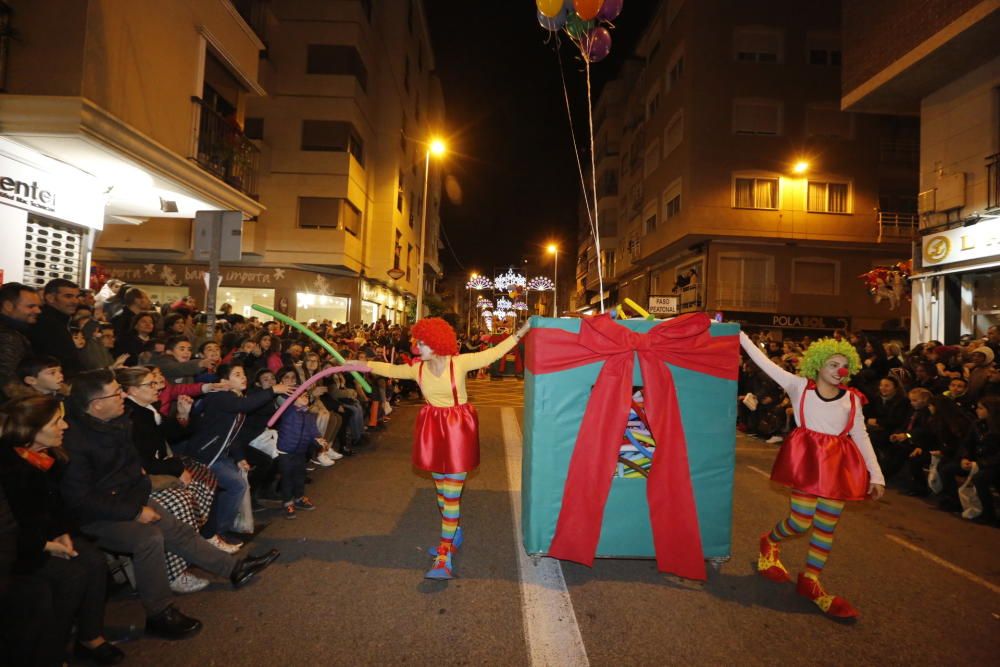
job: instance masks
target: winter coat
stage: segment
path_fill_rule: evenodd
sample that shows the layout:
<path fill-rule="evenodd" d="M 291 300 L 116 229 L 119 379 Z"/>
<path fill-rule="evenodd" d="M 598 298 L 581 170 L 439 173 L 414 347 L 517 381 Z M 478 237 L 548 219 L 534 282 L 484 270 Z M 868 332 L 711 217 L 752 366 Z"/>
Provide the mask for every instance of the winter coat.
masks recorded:
<path fill-rule="evenodd" d="M 30 331 L 31 326 L 0 314 L 0 393 L 10 382 L 17 382 L 16 369 L 21 360 L 33 353 L 32 345 L 27 335 Z"/>
<path fill-rule="evenodd" d="M 132 424 L 126 414 L 106 422 L 85 414 L 68 418 L 69 427 L 64 436 L 64 447 L 70 458 L 62 477 L 60 487 L 63 499 L 76 519 L 82 524 L 103 520 L 112 521 L 132 521 L 147 503 L 151 490 L 151 482 L 143 470 L 140 458 L 132 440 Z"/>
<path fill-rule="evenodd" d="M 315 414 L 309 411 L 308 407 L 292 406 L 283 413 L 277 425 L 278 436 L 277 447 L 281 452 L 292 454 L 307 454 L 310 446 L 321 435 L 318 429 Z"/>
<path fill-rule="evenodd" d="M 10 448 L 4 448 L 0 455 L 0 482 L 18 525 L 17 558 L 14 571 L 20 573 L 30 573 L 45 563 L 49 556 L 45 551 L 46 542 L 71 531 L 74 527 L 59 492 L 59 479 L 65 468 L 57 462 L 49 471 L 44 471 L 31 465 Z"/>
<path fill-rule="evenodd" d="M 274 400 L 275 395 L 271 388 L 245 396 L 229 391 L 224 391 L 207 394 L 198 405 L 200 416 L 194 434 L 183 446 L 184 453 L 208 466 L 221 456 L 227 456 L 237 461 L 244 459 L 243 443 L 238 439 L 246 418 L 246 414 Z"/>
<path fill-rule="evenodd" d="M 29 338 L 36 354 L 50 355 L 58 359 L 61 365 L 64 376 L 68 381 L 81 371 L 80 354 L 73 341 L 69 331 L 70 317 L 47 304 L 42 307 L 36 324 L 30 328 Z"/>
<path fill-rule="evenodd" d="M 159 426 L 153 411 L 156 407 L 147 408 L 128 400 L 126 404 L 126 412 L 132 424 L 132 441 L 141 460 L 143 468 L 148 474 L 167 475 L 178 477 L 184 472 L 184 465 L 178 457 L 173 456 L 167 444 L 185 439 L 190 436 L 190 429 L 181 425 L 176 418 L 161 415 Z"/>

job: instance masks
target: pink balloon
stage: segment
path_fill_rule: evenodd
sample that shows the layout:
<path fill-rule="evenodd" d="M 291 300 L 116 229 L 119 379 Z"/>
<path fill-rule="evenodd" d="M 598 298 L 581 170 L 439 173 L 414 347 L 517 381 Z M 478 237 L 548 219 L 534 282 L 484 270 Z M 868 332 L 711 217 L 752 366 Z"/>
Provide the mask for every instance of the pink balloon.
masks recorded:
<path fill-rule="evenodd" d="M 611 36 L 608 30 L 602 27 L 597 27 L 590 32 L 585 38 L 585 47 L 587 51 L 587 57 L 590 62 L 598 62 L 604 59 L 610 53 L 611 43 Z"/>
<path fill-rule="evenodd" d="M 345 365 L 332 367 L 323 370 L 310 377 L 291 394 L 286 399 L 267 423 L 267 427 L 270 428 L 277 422 L 285 410 L 292 406 L 297 398 L 314 384 L 325 377 L 338 372 L 369 372 L 368 366 L 364 364 L 354 363 L 350 363 Z"/>
<path fill-rule="evenodd" d="M 612 21 L 617 18 L 622 10 L 623 4 L 623 0 L 605 0 L 597 16 L 598 20 Z"/>

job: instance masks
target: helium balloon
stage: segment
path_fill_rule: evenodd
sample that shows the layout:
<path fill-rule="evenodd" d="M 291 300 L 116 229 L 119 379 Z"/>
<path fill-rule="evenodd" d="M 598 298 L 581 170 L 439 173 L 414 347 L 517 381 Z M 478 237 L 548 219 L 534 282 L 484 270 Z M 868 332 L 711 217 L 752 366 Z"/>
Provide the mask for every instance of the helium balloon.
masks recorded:
<path fill-rule="evenodd" d="M 584 40 L 594 26 L 595 22 L 582 20 L 576 13 L 568 15 L 566 26 L 566 31 L 572 38 L 578 41 Z"/>
<path fill-rule="evenodd" d="M 563 0 L 536 0 L 536 5 L 539 12 L 546 17 L 550 18 L 554 18 L 562 12 L 563 8 Z"/>
<path fill-rule="evenodd" d="M 574 8 L 577 14 L 582 20 L 587 21 L 595 19 L 602 7 L 604 0 L 574 0 Z"/>
<path fill-rule="evenodd" d="M 611 43 L 611 36 L 608 30 L 603 27 L 597 27 L 590 32 L 585 39 L 584 45 L 590 62 L 598 62 L 604 59 L 610 53 Z"/>
<path fill-rule="evenodd" d="M 559 31 L 566 23 L 566 13 L 560 10 L 560 12 L 556 17 L 552 18 L 545 16 L 540 10 L 537 15 L 538 21 L 541 27 L 551 32 Z"/>
<path fill-rule="evenodd" d="M 623 0 L 604 0 L 603 4 L 597 16 L 598 20 L 612 21 L 618 17 L 623 7 Z"/>

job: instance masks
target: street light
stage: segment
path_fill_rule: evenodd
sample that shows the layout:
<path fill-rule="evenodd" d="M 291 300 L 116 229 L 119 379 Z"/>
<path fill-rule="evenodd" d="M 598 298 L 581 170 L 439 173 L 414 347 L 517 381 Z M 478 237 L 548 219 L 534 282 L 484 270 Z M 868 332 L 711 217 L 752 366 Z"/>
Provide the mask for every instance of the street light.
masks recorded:
<path fill-rule="evenodd" d="M 418 282 L 416 308 L 415 321 L 419 321 L 422 317 L 422 312 L 424 285 L 424 268 L 426 237 L 426 217 L 430 159 L 432 154 L 438 157 L 444 156 L 446 149 L 445 143 L 439 138 L 432 138 L 428 143 L 425 158 L 425 167 L 421 219 L 420 248 L 417 276 Z"/>
<path fill-rule="evenodd" d="M 804 174 L 808 170 L 810 165 L 806 160 L 800 160 L 795 163 L 793 167 L 793 171 L 798 174 Z"/>
<path fill-rule="evenodd" d="M 547 247 L 548 253 L 554 255 L 554 270 L 553 303 L 553 317 L 558 317 L 558 309 L 557 304 L 558 300 L 557 296 L 558 292 L 558 246 L 551 242 Z"/>

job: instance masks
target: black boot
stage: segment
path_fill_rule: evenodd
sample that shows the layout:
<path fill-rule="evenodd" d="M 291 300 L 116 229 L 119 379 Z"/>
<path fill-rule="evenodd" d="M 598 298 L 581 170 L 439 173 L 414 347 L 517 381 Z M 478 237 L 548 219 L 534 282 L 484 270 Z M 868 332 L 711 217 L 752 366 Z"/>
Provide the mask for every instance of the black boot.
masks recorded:
<path fill-rule="evenodd" d="M 109 642 L 107 640 L 93 649 L 78 641 L 74 644 L 74 657 L 82 659 L 89 660 L 101 665 L 115 665 L 120 663 L 125 659 L 125 654 L 118 648 Z"/>
<path fill-rule="evenodd" d="M 148 617 L 146 623 L 146 632 L 166 639 L 183 639 L 195 634 L 202 628 L 202 623 L 198 620 L 184 615 L 171 604 L 163 611 L 153 616 Z"/>

